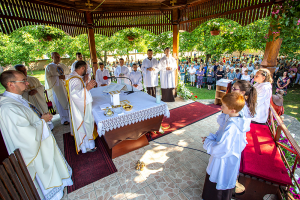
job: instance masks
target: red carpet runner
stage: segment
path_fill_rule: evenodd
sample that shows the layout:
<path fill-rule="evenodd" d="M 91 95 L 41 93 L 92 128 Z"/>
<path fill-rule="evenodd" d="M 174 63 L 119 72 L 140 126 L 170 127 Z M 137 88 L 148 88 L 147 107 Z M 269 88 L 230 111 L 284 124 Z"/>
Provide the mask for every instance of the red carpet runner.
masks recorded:
<path fill-rule="evenodd" d="M 118 172 L 112 160 L 109 156 L 106 150 L 102 141 L 99 137 L 95 140 L 96 145 L 98 149 L 92 153 L 81 154 L 83 153 L 76 154 L 74 137 L 71 136 L 69 132 L 63 135 L 64 141 L 64 145 L 65 157 L 67 161 L 71 167 L 73 171 L 72 179 L 74 184 L 68 188 L 68 193 L 69 193 L 87 185 L 103 178 L 113 173 Z"/>
<path fill-rule="evenodd" d="M 154 134 L 152 131 L 151 134 L 152 139 L 156 139 L 160 137 L 182 128 L 186 126 L 196 122 L 207 117 L 220 111 L 220 109 L 205 105 L 198 102 L 195 102 L 170 110 L 170 118 L 164 118 L 162 124 L 163 127 L 168 129 L 164 129 L 165 133 L 163 134 L 157 133 L 159 134 Z M 149 142 L 151 139 L 148 134 L 147 137 Z"/>

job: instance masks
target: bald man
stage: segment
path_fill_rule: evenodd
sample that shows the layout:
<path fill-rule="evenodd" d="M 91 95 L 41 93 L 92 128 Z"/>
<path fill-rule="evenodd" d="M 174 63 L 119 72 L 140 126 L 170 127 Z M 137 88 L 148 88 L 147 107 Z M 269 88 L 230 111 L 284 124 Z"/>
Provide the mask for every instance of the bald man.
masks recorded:
<path fill-rule="evenodd" d="M 69 186 L 73 184 L 71 178 L 72 170 L 63 157 L 49 128 L 46 122 L 51 121 L 52 115 L 48 113 L 44 114 L 40 113 L 36 107 L 22 97 L 22 95 L 29 85 L 27 78 L 23 73 L 13 70 L 7 70 L 0 75 L 0 81 L 6 90 L 0 100 L 0 127 L 5 144 L 6 147 L 9 154 L 13 153 L 15 149 L 20 149 L 21 153 L 30 175 L 40 195 L 41 199 L 61 199 L 63 195 L 64 186 Z"/>
<path fill-rule="evenodd" d="M 67 98 L 67 94 L 65 86 L 65 81 L 66 77 L 65 76 L 70 74 L 71 73 L 69 68 L 63 64 L 61 63 L 61 59 L 59 54 L 56 52 L 52 52 L 51 55 L 53 62 L 48 65 L 45 69 L 45 89 L 48 90 L 52 90 L 53 94 L 53 98 L 56 105 L 57 110 L 60 115 L 61 120 L 61 124 L 68 125 L 69 125 L 70 120 L 69 119 L 69 104 Z"/>

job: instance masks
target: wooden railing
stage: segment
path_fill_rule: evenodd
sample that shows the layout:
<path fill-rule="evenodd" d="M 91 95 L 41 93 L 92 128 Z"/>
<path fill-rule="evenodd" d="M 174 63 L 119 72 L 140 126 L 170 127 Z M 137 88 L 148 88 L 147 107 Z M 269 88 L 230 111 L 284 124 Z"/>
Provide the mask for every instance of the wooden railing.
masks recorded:
<path fill-rule="evenodd" d="M 295 186 L 300 190 L 300 187 L 294 175 L 295 174 L 295 170 L 300 157 L 300 148 L 285 125 L 272 106 L 270 104 L 270 108 L 268 124 L 273 137 L 277 147 L 285 164 L 288 169 L 288 171 L 290 178 L 295 181 L 294 182 Z M 286 157 L 284 153 L 283 152 L 283 148 L 293 154 L 295 159 L 294 163 L 292 167 L 290 166 Z M 281 190 L 286 200 L 290 199 L 293 200 L 293 195 L 289 192 L 290 186 L 286 188 L 281 188 Z M 286 146 L 279 142 L 282 133 L 284 134 L 288 141 L 291 147 L 291 148 Z"/>

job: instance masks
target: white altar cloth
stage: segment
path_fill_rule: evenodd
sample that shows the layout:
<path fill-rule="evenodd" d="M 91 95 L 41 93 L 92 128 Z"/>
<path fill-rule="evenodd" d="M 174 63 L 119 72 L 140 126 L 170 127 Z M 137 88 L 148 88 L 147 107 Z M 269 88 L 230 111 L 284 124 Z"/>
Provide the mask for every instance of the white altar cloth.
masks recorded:
<path fill-rule="evenodd" d="M 110 103 L 110 95 L 102 92 L 107 87 L 106 86 L 102 87 L 94 88 L 90 91 L 93 98 L 92 109 L 92 113 L 94 117 L 95 122 L 97 125 L 97 130 L 100 138 L 105 132 L 142 121 L 156 117 L 162 115 L 166 116 L 168 118 L 170 117 L 170 113 L 166 103 L 162 102 L 159 104 L 156 103 L 156 98 L 151 96 L 146 93 L 138 91 L 132 94 L 127 95 L 122 91 L 120 95 L 120 101 L 126 100 L 130 101 L 130 105 L 134 105 L 131 111 L 124 111 L 125 115 L 119 115 L 115 113 L 112 117 L 106 117 L 103 110 L 101 110 L 100 105 Z"/>

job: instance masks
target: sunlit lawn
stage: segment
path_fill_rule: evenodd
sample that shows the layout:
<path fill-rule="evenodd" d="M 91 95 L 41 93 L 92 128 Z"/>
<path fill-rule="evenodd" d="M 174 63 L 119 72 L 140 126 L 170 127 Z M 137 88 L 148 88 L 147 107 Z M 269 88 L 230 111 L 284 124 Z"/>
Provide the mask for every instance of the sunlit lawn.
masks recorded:
<path fill-rule="evenodd" d="M 296 84 L 293 88 L 288 88 L 288 93 L 284 98 L 284 102 L 285 114 L 295 117 L 299 122 L 300 120 L 300 85 Z M 190 86 L 190 84 L 186 84 L 186 87 L 193 92 L 194 96 L 195 96 L 199 97 L 196 99 L 214 99 L 215 95 L 215 90 L 207 90 L 207 85 L 206 88 L 199 89 L 195 87 Z M 30 71 L 28 71 L 28 75 L 33 76 L 39 79 L 44 86 L 45 79 L 44 70 L 39 70 L 37 71 L 33 71 L 32 75 Z M 5 90 L 1 84 L 0 87 L 0 94 L 4 92 Z"/>

